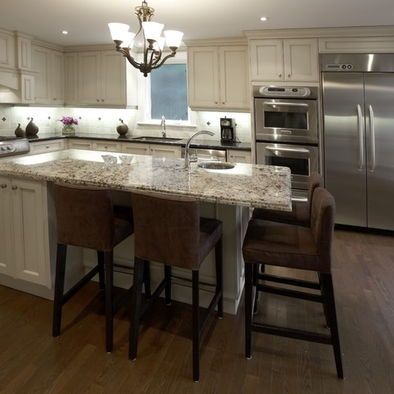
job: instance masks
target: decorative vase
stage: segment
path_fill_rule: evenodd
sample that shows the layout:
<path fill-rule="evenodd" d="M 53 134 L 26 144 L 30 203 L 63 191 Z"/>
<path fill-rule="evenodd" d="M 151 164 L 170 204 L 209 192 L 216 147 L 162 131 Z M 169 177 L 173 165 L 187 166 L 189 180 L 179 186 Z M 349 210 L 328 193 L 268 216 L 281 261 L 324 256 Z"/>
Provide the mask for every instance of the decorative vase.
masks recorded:
<path fill-rule="evenodd" d="M 33 118 L 31 118 L 30 122 L 27 124 L 26 129 L 26 137 L 32 137 L 36 136 L 39 130 L 38 126 L 34 123 L 33 122 Z"/>
<path fill-rule="evenodd" d="M 20 123 L 18 123 L 18 127 L 15 129 L 15 133 L 16 137 L 20 138 L 24 138 L 25 136 L 25 132 L 21 127 Z"/>
<path fill-rule="evenodd" d="M 75 133 L 75 129 L 73 125 L 64 125 L 62 130 L 62 134 L 65 135 L 74 135 Z"/>
<path fill-rule="evenodd" d="M 121 123 L 122 124 L 118 125 L 116 129 L 119 135 L 121 136 L 125 136 L 128 132 L 128 128 L 127 124 L 124 124 L 122 119 L 120 119 L 119 120 Z"/>

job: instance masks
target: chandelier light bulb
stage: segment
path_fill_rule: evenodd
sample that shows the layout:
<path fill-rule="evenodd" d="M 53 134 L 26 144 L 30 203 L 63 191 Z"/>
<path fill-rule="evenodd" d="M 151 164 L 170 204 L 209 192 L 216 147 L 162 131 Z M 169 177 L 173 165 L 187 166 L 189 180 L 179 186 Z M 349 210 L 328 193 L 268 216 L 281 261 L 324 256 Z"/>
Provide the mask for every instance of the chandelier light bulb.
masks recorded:
<path fill-rule="evenodd" d="M 179 48 L 181 44 L 183 36 L 183 32 L 172 30 L 168 30 L 164 31 L 164 34 L 167 46 L 170 48 Z"/>
<path fill-rule="evenodd" d="M 129 29 L 129 25 L 121 23 L 109 23 L 108 26 L 109 27 L 113 42 L 114 41 L 123 41 L 124 38 Z"/>

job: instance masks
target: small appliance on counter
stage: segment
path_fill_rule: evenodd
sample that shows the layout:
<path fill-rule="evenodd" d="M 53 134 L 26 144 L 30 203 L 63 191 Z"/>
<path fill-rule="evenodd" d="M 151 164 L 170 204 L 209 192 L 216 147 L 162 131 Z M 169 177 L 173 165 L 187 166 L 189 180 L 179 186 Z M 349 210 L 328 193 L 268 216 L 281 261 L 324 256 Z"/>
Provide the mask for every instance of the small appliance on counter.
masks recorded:
<path fill-rule="evenodd" d="M 234 119 L 225 117 L 220 119 L 221 138 L 221 142 L 225 144 L 232 144 L 236 142 L 235 131 L 235 121 Z"/>
<path fill-rule="evenodd" d="M 10 137 L 6 137 L 0 136 L 0 158 L 22 154 L 27 154 L 30 150 L 30 146 L 29 141 L 25 138 Z"/>

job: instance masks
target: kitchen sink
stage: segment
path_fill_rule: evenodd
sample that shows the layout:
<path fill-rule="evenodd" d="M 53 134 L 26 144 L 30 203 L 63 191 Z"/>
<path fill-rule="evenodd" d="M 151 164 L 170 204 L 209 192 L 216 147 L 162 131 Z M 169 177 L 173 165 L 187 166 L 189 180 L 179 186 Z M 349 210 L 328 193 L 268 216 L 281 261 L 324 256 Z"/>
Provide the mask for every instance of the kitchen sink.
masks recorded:
<path fill-rule="evenodd" d="M 179 138 L 162 137 L 144 136 L 140 136 L 142 137 L 137 137 L 133 138 L 133 140 L 147 142 L 165 142 L 169 143 L 181 141 L 183 139 Z"/>
<path fill-rule="evenodd" d="M 225 170 L 234 168 L 235 166 L 234 164 L 222 162 L 200 162 L 199 164 L 198 162 L 198 167 L 205 169 L 218 170 Z"/>

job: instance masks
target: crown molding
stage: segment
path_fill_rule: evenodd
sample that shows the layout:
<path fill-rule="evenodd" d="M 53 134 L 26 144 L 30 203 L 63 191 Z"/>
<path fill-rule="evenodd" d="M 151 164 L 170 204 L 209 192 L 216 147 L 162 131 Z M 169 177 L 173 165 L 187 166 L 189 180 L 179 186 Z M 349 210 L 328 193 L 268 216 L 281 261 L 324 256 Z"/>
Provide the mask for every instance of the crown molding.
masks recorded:
<path fill-rule="evenodd" d="M 81 52 L 98 51 L 111 50 L 115 50 L 115 46 L 112 42 L 111 44 L 107 44 L 89 45 L 83 45 L 67 46 L 63 47 L 63 51 L 66 53 L 73 52 Z"/>
<path fill-rule="evenodd" d="M 390 25 L 391 26 L 368 26 L 346 27 L 324 28 L 291 29 L 273 29 L 257 30 L 243 31 L 244 35 L 249 39 L 276 38 L 308 38 L 315 37 L 319 38 L 332 37 L 339 37 L 343 38 L 348 37 L 375 37 L 394 36 L 394 26 Z"/>
<path fill-rule="evenodd" d="M 184 40 L 185 43 L 187 47 L 198 46 L 224 46 L 243 45 L 247 45 L 247 41 L 246 37 L 232 37 L 230 38 L 224 38 L 202 39 L 198 39 Z"/>
<path fill-rule="evenodd" d="M 34 39 L 32 42 L 32 45 L 42 47 L 48 49 L 54 50 L 62 52 L 64 51 L 64 47 L 59 45 L 44 41 Z"/>

